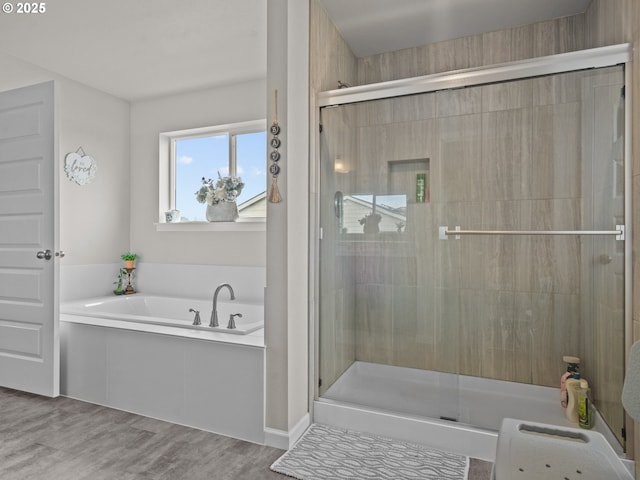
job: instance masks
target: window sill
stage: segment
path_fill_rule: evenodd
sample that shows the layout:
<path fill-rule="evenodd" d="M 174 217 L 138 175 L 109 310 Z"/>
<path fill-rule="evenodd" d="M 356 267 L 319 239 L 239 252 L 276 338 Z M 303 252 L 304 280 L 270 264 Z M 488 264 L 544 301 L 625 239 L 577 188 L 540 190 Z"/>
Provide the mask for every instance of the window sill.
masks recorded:
<path fill-rule="evenodd" d="M 259 232 L 266 231 L 266 218 L 241 218 L 234 222 L 211 222 L 197 221 L 169 223 L 155 223 L 156 227 L 156 231 L 161 232 L 251 232 Z"/>

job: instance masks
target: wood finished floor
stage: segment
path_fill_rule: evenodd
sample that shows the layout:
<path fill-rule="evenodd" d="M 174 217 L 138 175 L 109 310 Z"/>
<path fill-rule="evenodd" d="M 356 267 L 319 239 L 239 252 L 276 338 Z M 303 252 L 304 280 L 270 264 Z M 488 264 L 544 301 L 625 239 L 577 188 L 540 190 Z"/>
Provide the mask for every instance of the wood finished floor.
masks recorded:
<path fill-rule="evenodd" d="M 52 399 L 0 387 L 0 479 L 5 480 L 223 480 L 256 480 L 271 479 L 282 480 L 289 478 L 270 471 L 269 467 L 284 451 L 251 443 L 63 397 Z M 472 459 L 469 480 L 489 480 L 491 464 Z"/>

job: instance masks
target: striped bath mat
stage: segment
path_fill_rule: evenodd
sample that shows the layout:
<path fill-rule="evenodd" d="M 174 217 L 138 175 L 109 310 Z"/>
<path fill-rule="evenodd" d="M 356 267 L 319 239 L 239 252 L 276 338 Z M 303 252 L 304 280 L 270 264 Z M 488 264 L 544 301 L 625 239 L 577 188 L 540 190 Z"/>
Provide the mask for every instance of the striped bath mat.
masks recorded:
<path fill-rule="evenodd" d="M 284 454 L 271 466 L 271 470 L 301 480 L 382 480 L 386 479 L 401 480 L 408 479 L 435 480 L 467 480 L 469 461 L 468 457 L 430 449 L 426 447 L 354 431 L 345 430 L 320 424 L 312 424 L 292 449 Z"/>

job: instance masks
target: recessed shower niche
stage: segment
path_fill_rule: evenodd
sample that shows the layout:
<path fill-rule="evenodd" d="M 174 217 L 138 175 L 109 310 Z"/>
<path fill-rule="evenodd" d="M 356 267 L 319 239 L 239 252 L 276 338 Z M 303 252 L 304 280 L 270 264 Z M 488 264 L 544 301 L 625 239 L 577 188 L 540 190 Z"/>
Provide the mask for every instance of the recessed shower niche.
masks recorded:
<path fill-rule="evenodd" d="M 430 203 L 430 179 L 429 170 L 430 162 L 428 158 L 412 159 L 390 160 L 387 162 L 388 168 L 388 192 L 392 194 L 403 194 L 407 196 L 409 203 Z"/>

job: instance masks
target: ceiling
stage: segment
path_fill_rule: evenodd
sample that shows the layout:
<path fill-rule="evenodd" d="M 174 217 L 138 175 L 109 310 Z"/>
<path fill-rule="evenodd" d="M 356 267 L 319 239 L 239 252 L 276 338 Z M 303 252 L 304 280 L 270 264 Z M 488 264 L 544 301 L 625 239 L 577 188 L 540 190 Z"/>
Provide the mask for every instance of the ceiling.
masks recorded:
<path fill-rule="evenodd" d="M 133 100 L 246 81 L 266 77 L 266 0 L 54 0 L 46 3 L 46 12 L 42 14 L 0 14 L 0 51 L 124 99 Z"/>
<path fill-rule="evenodd" d="M 58 0 L 46 3 L 47 12 L 40 14 L 0 14 L 0 51 L 129 101 L 252 80 L 266 77 L 266 0 Z M 584 12 L 590 0 L 320 0 L 357 57 L 370 55 Z"/>

